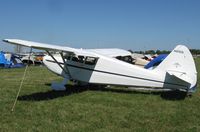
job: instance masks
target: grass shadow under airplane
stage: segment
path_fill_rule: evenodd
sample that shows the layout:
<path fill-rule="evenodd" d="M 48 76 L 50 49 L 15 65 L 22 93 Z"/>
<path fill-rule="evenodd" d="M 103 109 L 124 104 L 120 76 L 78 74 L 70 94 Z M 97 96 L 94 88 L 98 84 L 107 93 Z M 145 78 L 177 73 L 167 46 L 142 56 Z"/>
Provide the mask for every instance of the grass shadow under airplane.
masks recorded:
<path fill-rule="evenodd" d="M 187 93 L 186 92 L 182 92 L 177 90 L 176 91 L 154 92 L 150 91 L 152 92 L 137 91 L 133 90 L 121 89 L 109 88 L 101 87 L 95 86 L 97 87 L 91 86 L 77 86 L 67 85 L 67 90 L 65 91 L 56 91 L 52 90 L 44 92 L 40 92 L 34 93 L 27 95 L 22 95 L 18 97 L 18 100 L 23 101 L 40 101 L 49 100 L 57 98 L 71 95 L 77 93 L 79 93 L 90 90 L 91 91 L 109 92 L 119 93 L 130 94 L 143 94 L 156 95 L 160 95 L 160 97 L 166 100 L 184 100 L 187 95 Z M 47 84 L 45 85 L 49 85 L 51 84 Z"/>

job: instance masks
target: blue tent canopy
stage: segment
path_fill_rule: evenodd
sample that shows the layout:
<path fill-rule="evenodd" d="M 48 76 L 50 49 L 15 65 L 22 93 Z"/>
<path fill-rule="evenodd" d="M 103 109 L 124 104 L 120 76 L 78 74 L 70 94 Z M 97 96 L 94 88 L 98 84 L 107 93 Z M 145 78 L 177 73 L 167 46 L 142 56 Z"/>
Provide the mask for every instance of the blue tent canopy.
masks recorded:
<path fill-rule="evenodd" d="M 5 56 L 3 52 L 0 52 L 0 64 L 1 66 L 5 66 L 6 64 L 6 66 L 11 64 L 11 62 L 6 60 Z"/>
<path fill-rule="evenodd" d="M 11 58 L 10 61 L 6 59 L 5 54 L 4 52 L 0 52 L 0 67 L 9 68 L 15 68 L 24 67 L 24 65 L 23 64 L 16 61 L 17 57 L 15 55 L 11 54 Z"/>

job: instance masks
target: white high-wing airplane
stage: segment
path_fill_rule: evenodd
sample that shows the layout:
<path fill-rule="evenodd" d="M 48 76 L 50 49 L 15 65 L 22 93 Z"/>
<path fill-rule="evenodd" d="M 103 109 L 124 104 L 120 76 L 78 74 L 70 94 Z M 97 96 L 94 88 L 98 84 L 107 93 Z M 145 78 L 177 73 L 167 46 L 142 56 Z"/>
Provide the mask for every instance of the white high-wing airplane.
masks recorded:
<path fill-rule="evenodd" d="M 37 49 L 44 50 L 50 55 L 45 56 L 43 61 L 47 68 L 57 74 L 62 76 L 65 80 L 59 85 L 53 83 L 53 88 L 58 90 L 61 89 L 65 89 L 65 85 L 68 80 L 74 80 L 81 83 L 94 84 L 107 85 L 130 86 L 136 87 L 162 89 L 181 90 L 185 91 L 189 93 L 194 92 L 197 86 L 197 73 L 194 61 L 192 56 L 189 50 L 186 46 L 182 45 L 178 45 L 156 68 L 152 69 L 145 69 L 132 64 L 128 63 L 130 58 L 127 59 L 126 62 L 119 59 L 120 57 L 127 56 L 131 54 L 127 51 L 120 49 L 78 49 L 62 46 L 51 45 L 47 44 L 28 41 L 15 39 L 4 39 L 3 41 L 11 44 L 20 45 Z M 52 55 L 50 51 L 55 51 L 60 53 L 60 55 Z"/>

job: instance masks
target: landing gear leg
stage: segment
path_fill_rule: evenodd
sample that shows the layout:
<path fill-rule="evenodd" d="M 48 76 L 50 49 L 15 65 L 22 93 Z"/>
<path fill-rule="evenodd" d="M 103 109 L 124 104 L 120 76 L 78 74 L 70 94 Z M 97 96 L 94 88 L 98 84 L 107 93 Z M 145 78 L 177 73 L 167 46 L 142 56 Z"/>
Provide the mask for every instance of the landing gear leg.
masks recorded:
<path fill-rule="evenodd" d="M 61 82 L 60 83 L 56 82 L 52 82 L 51 87 L 53 90 L 58 91 L 65 91 L 66 89 L 65 85 L 69 82 L 69 79 L 67 78 L 63 78 L 65 79 Z"/>

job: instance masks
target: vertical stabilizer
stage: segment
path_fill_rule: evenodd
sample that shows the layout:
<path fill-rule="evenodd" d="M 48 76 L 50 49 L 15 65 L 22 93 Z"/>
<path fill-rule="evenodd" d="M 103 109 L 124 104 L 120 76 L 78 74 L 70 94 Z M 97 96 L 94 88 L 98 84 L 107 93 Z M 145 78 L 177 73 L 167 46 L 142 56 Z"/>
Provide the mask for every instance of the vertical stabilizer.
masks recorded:
<path fill-rule="evenodd" d="M 190 84 L 190 86 L 188 89 L 188 91 L 192 91 L 196 88 L 197 80 L 197 73 L 196 68 L 193 57 L 192 56 L 189 50 L 186 46 L 182 45 L 179 45 L 175 47 L 175 48 L 164 60 L 164 61 L 155 69 L 164 71 L 170 75 L 171 75 L 181 80 Z"/>

